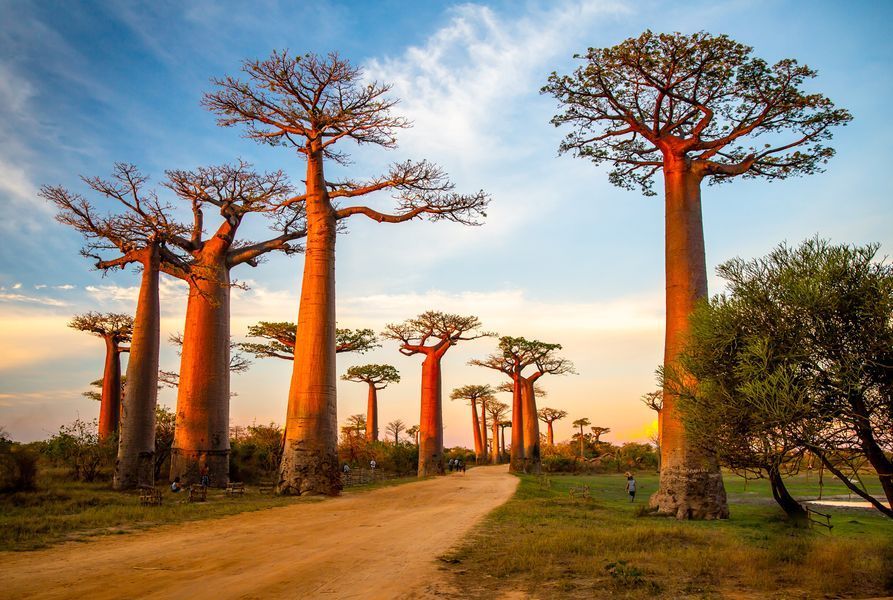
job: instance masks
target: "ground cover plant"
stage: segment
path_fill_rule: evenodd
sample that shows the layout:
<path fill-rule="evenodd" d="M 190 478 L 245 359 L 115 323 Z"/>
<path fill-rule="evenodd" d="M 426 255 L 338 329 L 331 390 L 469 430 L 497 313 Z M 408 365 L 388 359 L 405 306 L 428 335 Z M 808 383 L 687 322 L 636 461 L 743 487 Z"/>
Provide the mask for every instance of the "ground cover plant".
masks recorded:
<path fill-rule="evenodd" d="M 748 481 L 725 473 L 731 518 L 712 522 L 683 522 L 647 513 L 647 497 L 659 487 L 657 475 L 637 474 L 640 498 L 632 505 L 625 492 L 624 474 L 590 476 L 523 476 L 514 498 L 490 514 L 477 532 L 451 553 L 442 557 L 463 597 L 489 597 L 513 588 L 538 598 L 767 597 L 860 597 L 889 595 L 893 590 L 893 524 L 874 510 L 823 508 L 832 514 L 833 532 L 791 528 L 773 499 L 766 480 Z M 819 492 L 817 476 L 792 478 L 787 486 L 796 497 L 816 497 Z M 848 494 L 842 484 L 826 476 L 823 495 Z M 570 496 L 571 489 L 589 485 L 590 498 Z"/>

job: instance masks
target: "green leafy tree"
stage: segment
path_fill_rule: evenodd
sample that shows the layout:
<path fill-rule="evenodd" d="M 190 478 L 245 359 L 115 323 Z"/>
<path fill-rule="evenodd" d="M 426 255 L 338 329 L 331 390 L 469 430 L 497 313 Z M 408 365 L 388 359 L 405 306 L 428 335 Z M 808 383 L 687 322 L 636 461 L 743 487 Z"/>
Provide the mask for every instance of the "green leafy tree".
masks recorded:
<path fill-rule="evenodd" d="M 262 321 L 248 327 L 248 336 L 266 339 L 266 343 L 240 343 L 239 347 L 244 351 L 258 358 L 266 358 L 273 357 L 293 361 L 297 324 L 293 322 L 270 322 Z M 357 329 L 337 328 L 335 334 L 336 353 L 354 352 L 363 353 L 380 346 L 373 330 L 369 329 Z"/>

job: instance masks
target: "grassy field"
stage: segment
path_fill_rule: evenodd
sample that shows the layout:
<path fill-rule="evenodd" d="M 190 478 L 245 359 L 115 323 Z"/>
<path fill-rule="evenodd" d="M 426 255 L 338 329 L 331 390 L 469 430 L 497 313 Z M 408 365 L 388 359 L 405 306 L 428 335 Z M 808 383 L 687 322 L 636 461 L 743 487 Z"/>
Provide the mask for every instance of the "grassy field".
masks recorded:
<path fill-rule="evenodd" d="M 300 498 L 261 494 L 253 486 L 246 486 L 245 496 L 225 497 L 223 490 L 209 490 L 206 503 L 187 503 L 187 493 L 174 494 L 164 488 L 162 506 L 140 506 L 138 493 L 121 493 L 112 490 L 108 482 L 85 483 L 68 481 L 60 471 L 49 469 L 41 472 L 38 491 L 9 494 L 0 494 L 0 550 L 24 551 L 37 549 L 65 541 L 84 541 L 101 535 L 119 535 L 160 525 L 220 517 L 243 512 L 260 510 L 302 502 L 320 501 L 320 498 Z M 383 481 L 352 487 L 344 492 L 348 495 L 416 480 L 416 477 Z"/>
<path fill-rule="evenodd" d="M 648 497 L 657 487 L 657 476 L 639 474 L 640 498 L 635 505 L 628 503 L 622 475 L 554 476 L 545 482 L 524 475 L 514 498 L 489 516 L 462 547 L 442 558 L 465 597 L 493 597 L 500 591 L 520 590 L 539 598 L 679 598 L 800 598 L 885 596 L 893 593 L 893 521 L 870 510 L 823 508 L 832 515 L 833 532 L 791 529 L 772 499 L 766 481 L 745 481 L 735 477 L 726 477 L 732 517 L 722 522 L 684 522 L 643 514 Z M 814 474 L 808 482 L 803 476 L 792 479 L 789 486 L 796 497 L 815 497 L 819 492 Z M 569 489 L 581 485 L 590 485 L 592 499 L 571 499 Z M 845 489 L 827 478 L 823 495 L 846 494 Z"/>

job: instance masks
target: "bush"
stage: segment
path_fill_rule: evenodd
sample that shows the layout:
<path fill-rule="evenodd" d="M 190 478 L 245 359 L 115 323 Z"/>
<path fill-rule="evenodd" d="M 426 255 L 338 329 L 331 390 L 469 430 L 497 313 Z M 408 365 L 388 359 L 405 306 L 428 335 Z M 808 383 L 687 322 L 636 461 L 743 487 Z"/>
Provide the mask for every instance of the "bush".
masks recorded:
<path fill-rule="evenodd" d="M 282 450 L 283 429 L 274 423 L 266 425 L 256 425 L 234 428 L 231 435 L 230 470 L 229 475 L 231 480 L 240 481 L 248 483 L 257 483 L 262 480 L 275 478 L 279 468 Z"/>
<path fill-rule="evenodd" d="M 37 466 L 38 456 L 31 450 L 13 442 L 0 429 L 0 492 L 32 491 L 36 488 Z"/>
<path fill-rule="evenodd" d="M 98 435 L 98 425 L 96 420 L 88 422 L 78 419 L 72 423 L 61 427 L 58 433 L 47 441 L 45 453 L 54 464 L 69 468 L 71 477 L 76 480 L 91 482 L 95 480 L 100 471 L 101 467 L 111 465 L 115 457 L 117 444 L 115 439 L 111 439 L 100 442 Z"/>

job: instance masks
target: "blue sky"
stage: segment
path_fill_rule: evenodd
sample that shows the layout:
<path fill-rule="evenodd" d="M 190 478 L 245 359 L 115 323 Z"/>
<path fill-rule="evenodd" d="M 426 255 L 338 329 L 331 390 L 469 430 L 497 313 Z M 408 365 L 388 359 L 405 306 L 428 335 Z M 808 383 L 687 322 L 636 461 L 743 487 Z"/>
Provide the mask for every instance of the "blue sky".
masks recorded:
<path fill-rule="evenodd" d="M 99 407 L 78 395 L 100 374 L 103 346 L 98 340 L 64 327 L 70 315 L 88 310 L 132 311 L 136 279 L 133 273 L 98 274 L 78 253 L 80 237 L 53 221 L 51 209 L 36 195 L 40 184 L 63 184 L 83 192 L 78 175 L 107 175 L 114 161 L 134 162 L 158 182 L 165 171 L 245 158 L 261 169 L 281 168 L 300 181 L 304 164 L 290 151 L 259 146 L 222 127 L 198 104 L 212 77 L 237 73 L 241 59 L 265 57 L 273 48 L 304 52 L 337 51 L 365 68 L 367 76 L 394 83 L 400 111 L 415 123 L 392 152 L 362 148 L 353 152 L 354 164 L 339 172 L 356 177 L 373 176 L 395 160 L 428 158 L 444 166 L 462 190 L 486 189 L 494 197 L 486 226 L 475 228 L 424 222 L 390 226 L 354 220 L 338 244 L 339 326 L 378 328 L 430 308 L 479 315 L 488 329 L 562 343 L 581 374 L 542 381 L 550 395 L 541 404 L 568 409 L 572 418 L 557 424 L 558 438 L 569 437 L 571 419 L 584 416 L 613 429 L 607 440 L 643 439 L 654 418 L 636 399 L 653 387 L 653 371 L 663 352 L 662 200 L 610 187 L 604 169 L 556 152 L 562 133 L 549 124 L 555 102 L 537 93 L 551 70 L 571 71 L 574 52 L 617 43 L 644 30 L 727 33 L 769 61 L 792 56 L 820 71 L 812 86 L 853 112 L 854 122 L 834 136 L 838 154 L 823 175 L 780 182 L 741 181 L 703 189 L 708 268 L 734 256 L 759 256 L 784 239 L 794 242 L 818 234 L 838 242 L 878 242 L 889 253 L 893 220 L 886 152 L 893 128 L 890 117 L 893 6 L 885 2 L 535 2 L 453 3 L 449 2 L 43 3 L 0 0 L 0 233 L 0 423 L 17 439 L 38 439 L 79 415 L 93 418 Z M 241 336 L 252 321 L 296 319 L 301 259 L 276 257 L 255 270 L 244 266 L 234 274 L 251 288 L 233 295 L 233 333 Z M 281 421 L 285 408 L 289 364 L 259 360 L 247 374 L 234 376 L 233 422 Z M 403 383 L 381 394 L 381 419 L 418 422 L 418 363 L 387 344 L 369 355 L 339 357 L 339 371 L 364 362 L 390 362 L 403 372 Z M 485 340 L 452 349 L 445 362 L 444 388 L 499 379 L 464 363 L 493 349 Z M 181 330 L 185 296 L 179 283 L 167 281 L 163 287 L 165 333 Z M 467 409 L 445 400 L 446 443 L 470 443 Z M 339 418 L 365 410 L 362 387 L 345 382 L 339 386 Z M 162 367 L 177 369 L 173 348 L 163 349 Z M 246 235 L 263 236 L 263 221 L 249 224 Z M 175 396 L 165 391 L 161 400 L 172 406 Z M 386 195 L 373 201 L 386 208 Z"/>

